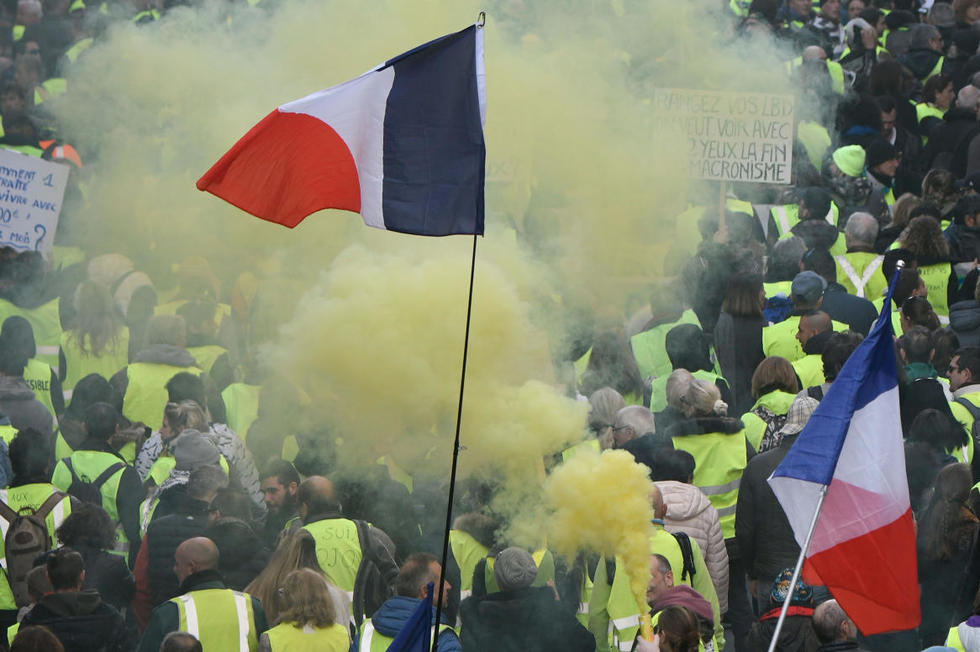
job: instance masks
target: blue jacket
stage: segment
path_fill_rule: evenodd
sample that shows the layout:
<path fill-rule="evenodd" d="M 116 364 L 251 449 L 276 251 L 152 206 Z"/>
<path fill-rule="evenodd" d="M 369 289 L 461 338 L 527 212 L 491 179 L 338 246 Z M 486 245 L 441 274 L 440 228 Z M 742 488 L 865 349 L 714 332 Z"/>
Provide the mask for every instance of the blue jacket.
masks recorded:
<path fill-rule="evenodd" d="M 370 620 L 378 633 L 391 638 L 395 637 L 414 612 L 421 600 L 417 598 L 395 596 L 384 602 Z M 439 637 L 438 652 L 463 652 L 459 640 L 455 633 L 446 631 Z M 435 625 L 435 608 L 433 608 L 432 617 L 432 624 Z"/>

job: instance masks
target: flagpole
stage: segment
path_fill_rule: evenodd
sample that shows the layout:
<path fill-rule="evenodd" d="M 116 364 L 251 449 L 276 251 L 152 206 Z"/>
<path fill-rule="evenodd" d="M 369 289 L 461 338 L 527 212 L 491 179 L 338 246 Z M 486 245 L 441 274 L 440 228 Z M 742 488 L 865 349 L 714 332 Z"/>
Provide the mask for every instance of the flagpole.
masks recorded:
<path fill-rule="evenodd" d="M 452 524 L 452 512 L 460 446 L 460 434 L 468 350 L 472 305 L 478 235 L 474 233 L 473 240 L 468 298 L 465 327 L 464 344 L 458 404 L 448 498 L 439 583 L 438 597 L 435 616 L 435 634 L 432 641 L 432 652 L 437 652 L 439 626 L 441 622 L 441 616 L 443 608 L 444 586 L 449 549 L 450 535 Z"/>
<path fill-rule="evenodd" d="M 806 554 L 809 547 L 828 487 L 827 485 L 823 485 L 820 491 L 815 511 L 794 570 L 787 594 L 784 600 L 782 608 L 767 652 L 774 652 L 776 648 L 779 636 L 787 614 L 797 582 L 799 578 Z"/>

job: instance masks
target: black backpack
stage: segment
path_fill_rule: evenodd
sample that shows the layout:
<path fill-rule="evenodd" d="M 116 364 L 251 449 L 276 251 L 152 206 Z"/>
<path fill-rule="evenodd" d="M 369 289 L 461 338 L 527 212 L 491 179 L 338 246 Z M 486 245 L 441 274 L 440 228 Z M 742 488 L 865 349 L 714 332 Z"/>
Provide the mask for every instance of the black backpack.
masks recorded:
<path fill-rule="evenodd" d="M 28 605 L 31 601 L 27 586 L 27 575 L 34 565 L 34 559 L 40 554 L 54 548 L 54 541 L 47 528 L 46 517 L 59 502 L 68 496 L 64 493 L 55 490 L 35 511 L 27 507 L 16 513 L 9 505 L 0 501 L 0 516 L 10 524 L 4 539 L 7 578 L 18 608 Z"/>
<path fill-rule="evenodd" d="M 759 406 L 750 411 L 765 422 L 766 426 L 758 448 L 759 453 L 769 450 L 778 446 L 778 440 L 777 435 L 787 421 L 788 414 L 777 415 L 764 406 Z"/>
<path fill-rule="evenodd" d="M 102 506 L 101 488 L 114 474 L 127 466 L 122 462 L 114 463 L 104 470 L 94 481 L 90 482 L 84 480 L 78 476 L 74 469 L 70 458 L 65 458 L 64 462 L 71 475 L 72 481 L 67 491 L 71 496 L 94 505 Z"/>

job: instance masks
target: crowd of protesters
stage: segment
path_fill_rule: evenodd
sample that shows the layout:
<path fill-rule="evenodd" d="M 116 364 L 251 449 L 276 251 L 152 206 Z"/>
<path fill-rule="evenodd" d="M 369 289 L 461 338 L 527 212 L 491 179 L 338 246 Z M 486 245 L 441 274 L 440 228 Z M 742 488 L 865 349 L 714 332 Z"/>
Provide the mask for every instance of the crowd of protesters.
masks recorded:
<path fill-rule="evenodd" d="M 432 630 L 442 652 L 533 650 L 768 650 L 781 609 L 790 603 L 776 650 L 921 650 L 934 646 L 980 652 L 980 459 L 976 456 L 980 386 L 980 0 L 731 0 L 724 4 L 731 39 L 769 39 L 788 55 L 785 71 L 798 94 L 791 186 L 731 185 L 724 214 L 706 205 L 689 208 L 679 219 L 697 225 L 702 240 L 691 253 L 677 246 L 642 311 L 583 330 L 556 363 L 567 379 L 566 393 L 590 404 L 588 431 L 580 443 L 542 462 L 548 469 L 581 453 L 626 450 L 650 472 L 653 515 L 645 605 L 637 603 L 622 557 L 583 550 L 574 560 L 504 539 L 504 519 L 491 508 L 497 485 L 471 480 L 458 486 L 445 569 L 441 557 L 446 485 L 384 456 L 339 469 L 330 433 L 285 431 L 273 414 L 299 408 L 299 389 L 255 362 L 261 345 L 245 280 L 226 285 L 202 258 L 176 264 L 175 279 L 152 278 L 122 254 L 90 255 L 62 235 L 49 256 L 0 248 L 0 642 L 13 650 L 123 651 L 192 650 L 386 650 L 428 595 L 444 607 Z M 791 582 L 800 547 L 768 481 L 851 355 L 883 312 L 896 333 L 901 420 L 911 506 L 917 523 L 917 562 L 922 622 L 916 629 L 866 637 L 826 587 Z M 89 153 L 75 149 L 49 109 L 71 87 L 71 70 L 117 21 L 154 29 L 174 3 L 149 0 L 6 0 L 0 3 L 0 147 L 64 164 L 77 176 Z M 275 11 L 265 0 L 247 1 L 251 11 Z M 656 637 L 650 642 L 641 624 L 649 615 Z"/>

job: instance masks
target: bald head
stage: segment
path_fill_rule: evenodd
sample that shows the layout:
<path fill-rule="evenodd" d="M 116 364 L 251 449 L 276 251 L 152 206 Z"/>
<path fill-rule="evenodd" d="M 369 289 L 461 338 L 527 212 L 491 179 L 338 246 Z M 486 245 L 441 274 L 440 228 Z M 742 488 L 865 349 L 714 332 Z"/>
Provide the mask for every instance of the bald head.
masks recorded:
<path fill-rule="evenodd" d="M 812 329 L 816 333 L 820 333 L 830 331 L 832 326 L 832 321 L 830 317 L 826 312 L 820 311 L 815 311 L 801 317 L 801 326 L 804 322 L 807 328 Z"/>
<path fill-rule="evenodd" d="M 322 476 L 311 476 L 300 484 L 297 494 L 299 505 L 299 515 L 306 524 L 308 517 L 330 513 L 340 513 L 340 505 L 336 497 L 335 489 L 331 480 Z"/>
<path fill-rule="evenodd" d="M 804 61 L 809 60 L 825 60 L 828 56 L 821 46 L 812 45 L 805 48 L 802 52 L 802 58 Z"/>
<path fill-rule="evenodd" d="M 832 599 L 822 603 L 814 610 L 812 619 L 814 630 L 820 642 L 826 645 L 834 642 L 852 640 L 856 639 L 857 629 L 853 622 L 839 605 L 837 601 Z"/>
<path fill-rule="evenodd" d="M 218 567 L 219 553 L 217 548 L 213 541 L 205 537 L 197 537 L 187 540 L 180 544 L 175 553 L 175 562 L 174 571 L 181 583 L 192 574 L 206 570 L 213 570 Z"/>
<path fill-rule="evenodd" d="M 651 506 L 652 506 L 654 513 L 654 517 L 658 519 L 664 519 L 666 512 L 666 506 L 664 502 L 662 493 L 658 487 L 655 484 L 650 495 Z"/>
<path fill-rule="evenodd" d="M 873 247 L 878 234 L 879 228 L 878 222 L 876 218 L 870 214 L 865 212 L 858 212 L 851 215 L 848 220 L 845 229 L 845 239 L 848 249 L 858 246 Z"/>

